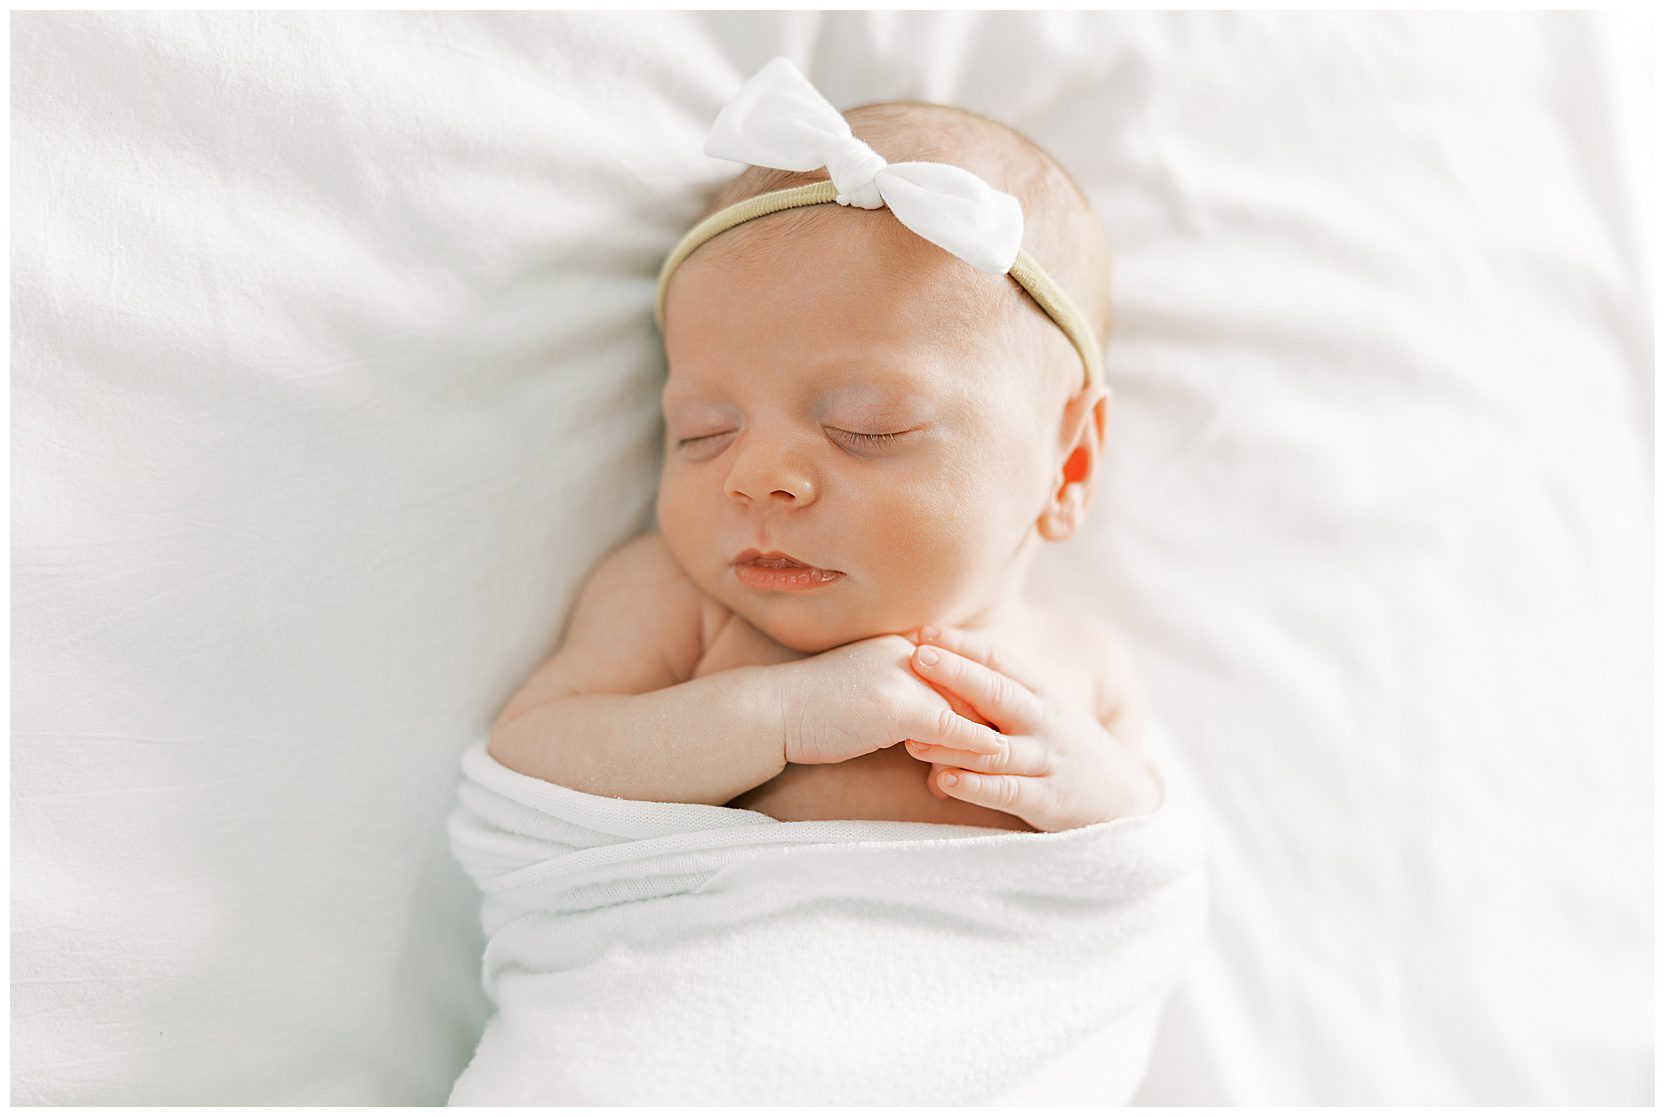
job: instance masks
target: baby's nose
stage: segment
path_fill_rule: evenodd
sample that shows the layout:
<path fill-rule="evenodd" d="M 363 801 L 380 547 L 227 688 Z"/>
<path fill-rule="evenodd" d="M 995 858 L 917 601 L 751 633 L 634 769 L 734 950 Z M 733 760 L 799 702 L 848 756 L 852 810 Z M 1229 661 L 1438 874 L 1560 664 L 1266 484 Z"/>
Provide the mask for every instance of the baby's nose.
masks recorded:
<path fill-rule="evenodd" d="M 811 468 L 813 451 L 799 442 L 788 432 L 759 426 L 741 434 L 738 443 L 733 447 L 727 483 L 730 496 L 738 502 L 769 507 L 796 508 L 813 503 L 817 497 L 817 481 Z"/>
<path fill-rule="evenodd" d="M 776 471 L 773 478 L 761 477 L 749 480 L 738 472 L 731 477 L 730 492 L 735 498 L 755 502 L 761 500 L 767 503 L 796 506 L 812 502 L 816 494 L 815 486 L 807 477 L 792 471 Z"/>

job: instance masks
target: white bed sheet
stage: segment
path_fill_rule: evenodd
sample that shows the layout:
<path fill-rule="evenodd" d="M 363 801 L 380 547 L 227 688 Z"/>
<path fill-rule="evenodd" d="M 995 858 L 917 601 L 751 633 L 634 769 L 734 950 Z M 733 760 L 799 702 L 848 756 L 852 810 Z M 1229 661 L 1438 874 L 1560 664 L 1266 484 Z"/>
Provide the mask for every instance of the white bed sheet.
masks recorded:
<path fill-rule="evenodd" d="M 950 101 L 1009 121 L 1058 154 L 1104 216 L 1116 255 L 1110 456 L 1088 536 L 1045 555 L 1035 591 L 1121 627 L 1209 812 L 1214 852 L 1211 933 L 1168 1012 L 1140 1100 L 1150 1103 L 1652 1102 L 1651 281 L 1642 247 L 1637 38 L 1625 25 L 1584 15 L 1141 15 L 1110 13 L 19 13 L 12 18 L 13 427 L 12 1100 L 19 1104 L 442 1103 L 483 1024 L 476 896 L 443 847 L 458 754 L 552 645 L 592 563 L 651 522 L 662 367 L 650 314 L 655 269 L 727 169 L 699 152 L 720 103 L 769 56 L 786 53 L 836 105 L 899 97 Z M 1053 1072 L 1054 1099 L 1092 1100 L 1091 1050 Z"/>

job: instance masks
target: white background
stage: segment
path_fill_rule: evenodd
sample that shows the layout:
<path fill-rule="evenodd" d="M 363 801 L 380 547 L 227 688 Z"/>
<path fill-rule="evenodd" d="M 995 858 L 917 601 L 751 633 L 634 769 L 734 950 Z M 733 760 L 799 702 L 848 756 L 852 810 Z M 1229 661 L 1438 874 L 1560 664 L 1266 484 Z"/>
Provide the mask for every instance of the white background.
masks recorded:
<path fill-rule="evenodd" d="M 1653 1100 L 1651 636 L 1652 327 L 1641 211 L 1642 35 L 1589 15 L 737 13 L 17 13 L 12 20 L 13 495 L 12 1100 L 31 1104 L 442 1103 L 483 1022 L 476 897 L 443 843 L 460 753 L 553 645 L 593 563 L 652 521 L 663 366 L 650 311 L 658 266 L 728 169 L 699 150 L 717 107 L 767 59 L 785 53 L 837 106 L 898 97 L 952 102 L 1008 121 L 1057 154 L 1093 198 L 1115 251 L 1110 457 L 1088 536 L 1045 554 L 1034 592 L 1122 630 L 1211 817 L 1212 932 L 1171 1005 L 1141 1100 L 1165 1103 L 1632 1103 Z"/>

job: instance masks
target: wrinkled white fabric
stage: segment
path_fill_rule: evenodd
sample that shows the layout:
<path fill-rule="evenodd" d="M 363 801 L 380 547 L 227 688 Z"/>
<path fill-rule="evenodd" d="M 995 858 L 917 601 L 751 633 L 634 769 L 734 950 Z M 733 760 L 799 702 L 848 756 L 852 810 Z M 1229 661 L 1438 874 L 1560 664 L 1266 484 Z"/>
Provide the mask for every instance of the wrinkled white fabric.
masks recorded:
<path fill-rule="evenodd" d="M 706 155 L 759 166 L 802 172 L 825 167 L 839 192 L 837 203 L 871 210 L 888 205 L 899 221 L 918 235 L 987 272 L 1005 275 L 1016 259 L 1023 238 L 1023 214 L 1016 197 L 995 189 L 972 172 L 948 164 L 918 161 L 889 163 L 853 134 L 848 122 L 787 59 L 778 56 L 756 73 L 724 107 L 714 123 L 704 148 Z"/>
<path fill-rule="evenodd" d="M 457 806 L 447 823 L 454 854 L 483 891 L 484 983 L 496 1011 L 450 1098 L 451 1105 L 960 1105 L 1051 1096 L 1061 1087 L 1049 1066 L 1086 1047 L 1096 1053 L 1095 1076 L 1066 1084 L 1079 1102 L 1125 1104 L 1144 1075 L 1163 1002 L 1206 923 L 1205 838 L 1183 780 L 1173 780 L 1157 812 L 1055 833 L 870 820 L 782 822 L 760 812 L 712 805 L 640 801 L 587 794 L 509 770 L 476 741 L 464 754 Z"/>

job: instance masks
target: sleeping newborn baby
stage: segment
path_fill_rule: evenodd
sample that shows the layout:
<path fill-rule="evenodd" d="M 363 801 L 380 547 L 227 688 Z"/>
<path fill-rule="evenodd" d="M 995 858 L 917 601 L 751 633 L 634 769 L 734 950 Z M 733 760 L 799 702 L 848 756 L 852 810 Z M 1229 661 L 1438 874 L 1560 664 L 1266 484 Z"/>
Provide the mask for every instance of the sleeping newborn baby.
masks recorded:
<path fill-rule="evenodd" d="M 561 647 L 512 697 L 489 736 L 488 752 L 510 769 L 596 795 L 747 808 L 783 821 L 879 818 L 1051 832 L 1153 811 L 1163 800 L 1163 782 L 1142 751 L 1142 713 L 1130 666 L 1116 639 L 1092 620 L 1038 607 L 1023 596 L 1034 555 L 1079 531 L 1100 473 L 1108 398 L 1098 363 L 1109 324 L 1108 247 L 1088 201 L 1053 158 L 1008 127 L 960 109 L 912 102 L 871 104 L 838 115 L 787 62 L 777 58 L 719 116 L 706 151 L 753 164 L 727 184 L 661 274 L 660 314 L 669 374 L 661 397 L 667 436 L 655 531 L 632 540 L 602 561 L 583 590 Z M 792 188 L 811 198 L 736 210 L 737 203 Z"/>

